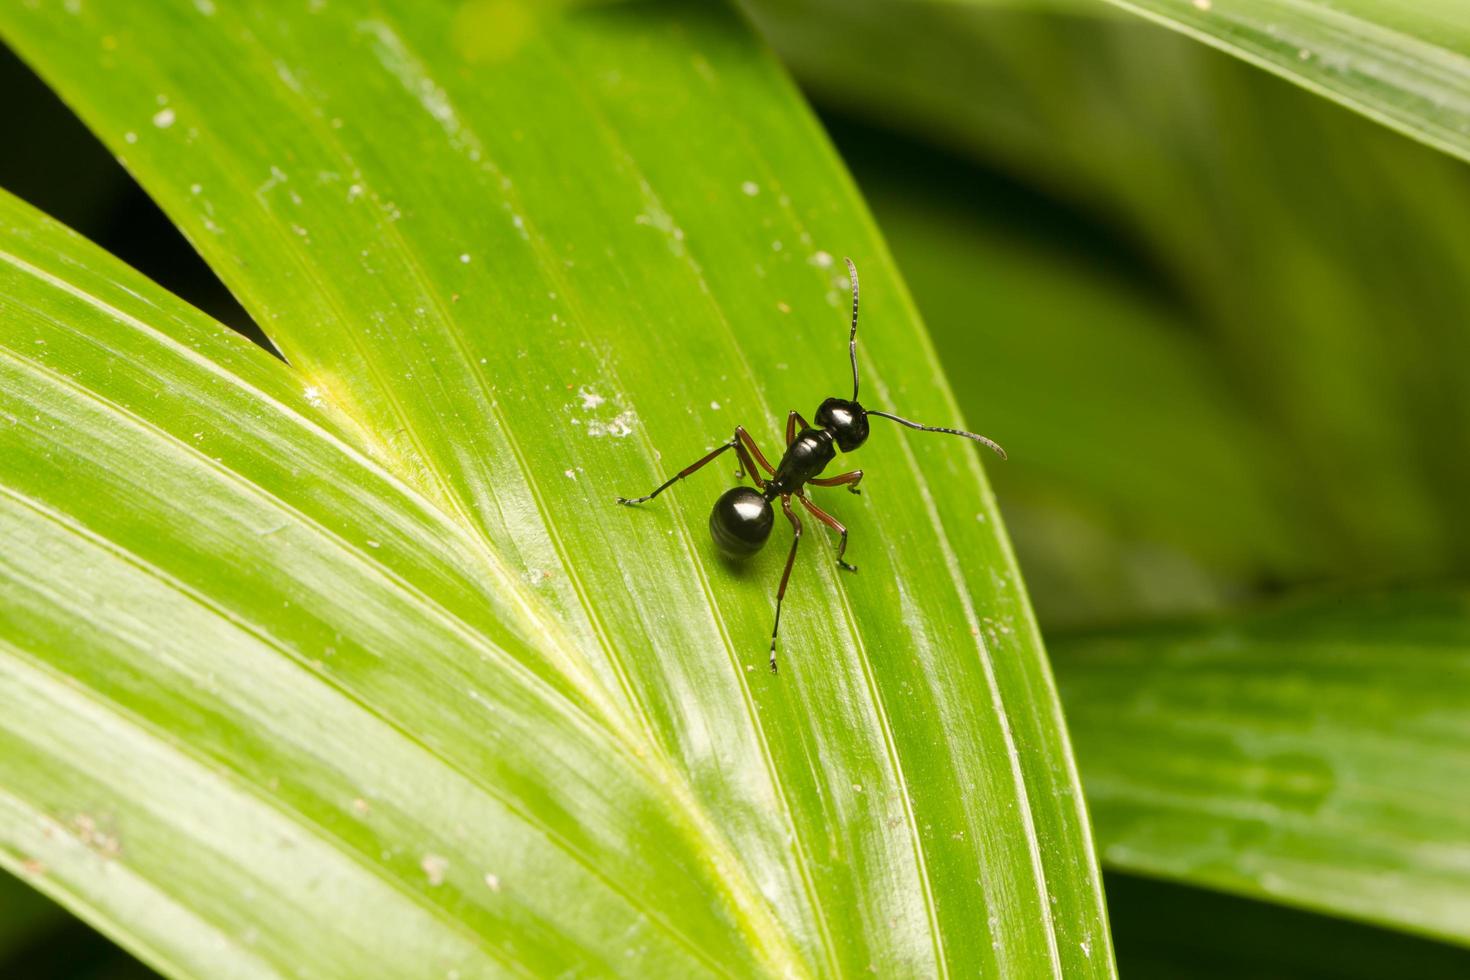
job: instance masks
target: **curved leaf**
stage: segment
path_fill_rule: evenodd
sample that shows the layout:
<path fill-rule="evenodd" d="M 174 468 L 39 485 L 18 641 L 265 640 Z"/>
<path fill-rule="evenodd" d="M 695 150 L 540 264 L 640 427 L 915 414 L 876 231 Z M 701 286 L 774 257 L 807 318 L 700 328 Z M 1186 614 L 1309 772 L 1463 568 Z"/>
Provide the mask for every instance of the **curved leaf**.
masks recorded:
<path fill-rule="evenodd" d="M 1470 19 L 1462 5 L 1446 0 L 1401 3 L 1384 0 L 1106 0 L 1243 58 L 1438 149 L 1470 160 Z"/>
<path fill-rule="evenodd" d="M 1138 15 L 1231 54 L 1462 160 L 1470 158 L 1470 16 L 1456 0 L 1422 0 L 1410 4 L 1387 0 L 1103 0 L 1107 5 Z M 1002 5 L 995 0 L 951 0 L 919 15 L 943 14 L 944 5 L 988 12 L 1025 11 L 1082 17 L 1093 23 L 1102 5 L 1051 0 L 1017 0 Z M 829 0 L 803 0 L 798 4 L 775 5 L 764 0 L 744 0 L 765 20 L 807 20 Z M 1167 72 L 1167 61 L 1150 66 L 1154 72 Z"/>
<path fill-rule="evenodd" d="M 1465 859 L 1470 814 L 1470 595 L 1457 591 L 1321 599 L 1211 623 L 1082 637 L 1051 643 L 1103 855 L 1110 865 L 1351 917 L 1470 945 L 1470 866 Z"/>
<path fill-rule="evenodd" d="M 5 861 L 36 854 L 44 886 L 174 972 L 455 969 L 614 972 L 1111 974 L 1111 955 L 1084 815 L 1040 643 L 971 446 L 882 429 L 864 450 L 866 496 L 833 498 L 863 573 L 838 579 L 827 544 L 808 534 L 783 620 L 783 674 L 763 671 L 778 553 L 739 570 L 711 560 L 703 529 L 713 470 L 637 512 L 613 506 L 746 424 L 769 452 L 780 443 L 780 409 L 814 403 L 844 383 L 845 280 L 830 257 L 851 251 L 864 273 L 863 385 L 868 401 L 941 421 L 957 415 L 914 314 L 846 177 L 787 81 L 733 20 L 717 11 L 640 3 L 553 17 L 507 3 L 400 9 L 333 3 L 295 13 L 178 2 L 129 11 L 12 8 L 2 15 L 9 37 L 122 157 L 240 297 L 292 366 L 248 349 L 12 204 L 7 275 L 11 416 L 40 422 L 14 429 L 5 527 L 35 560 L 7 567 L 23 598 L 8 605 L 1 690 L 30 706 L 5 718 Z"/>

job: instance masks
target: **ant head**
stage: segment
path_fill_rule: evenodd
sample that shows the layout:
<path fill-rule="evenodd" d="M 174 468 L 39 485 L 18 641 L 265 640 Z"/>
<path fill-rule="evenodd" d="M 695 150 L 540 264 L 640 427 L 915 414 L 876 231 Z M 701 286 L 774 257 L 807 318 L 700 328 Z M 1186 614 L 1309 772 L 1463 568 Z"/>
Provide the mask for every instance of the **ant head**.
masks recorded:
<path fill-rule="evenodd" d="M 815 418 L 816 425 L 831 432 L 842 452 L 850 452 L 862 446 L 868 437 L 869 429 L 866 410 L 856 401 L 833 397 L 825 400 L 818 408 Z"/>

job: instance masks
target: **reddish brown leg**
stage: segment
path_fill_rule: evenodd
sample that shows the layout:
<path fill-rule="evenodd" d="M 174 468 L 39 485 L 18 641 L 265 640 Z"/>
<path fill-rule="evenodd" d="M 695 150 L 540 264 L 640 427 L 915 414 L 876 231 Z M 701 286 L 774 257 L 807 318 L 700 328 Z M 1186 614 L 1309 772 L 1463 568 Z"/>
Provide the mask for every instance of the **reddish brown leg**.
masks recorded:
<path fill-rule="evenodd" d="M 635 498 L 618 497 L 617 502 L 621 504 L 638 504 L 653 499 L 669 487 L 700 469 L 726 451 L 737 447 L 737 441 L 731 441 L 720 446 L 685 468 L 646 495 Z"/>
<path fill-rule="evenodd" d="M 763 482 L 750 464 L 751 455 L 769 475 L 774 476 L 775 472 L 773 468 L 748 432 L 742 427 L 737 426 L 734 439 L 743 444 L 739 449 L 742 462 L 747 470 L 751 471 L 752 477 L 758 486 L 764 486 Z"/>
<path fill-rule="evenodd" d="M 814 486 L 831 487 L 847 485 L 850 493 L 861 494 L 858 485 L 863 477 L 863 470 L 857 470 L 827 478 L 812 479 L 807 482 Z"/>
<path fill-rule="evenodd" d="M 776 649 L 776 640 L 779 627 L 782 605 L 802 533 L 802 524 L 790 507 L 790 495 L 783 495 L 781 499 L 783 511 L 793 527 L 793 538 L 778 589 L 775 620 L 771 638 L 769 666 L 772 672 L 777 672 Z"/>
<path fill-rule="evenodd" d="M 848 532 L 844 525 L 815 505 L 811 500 L 803 496 L 798 498 L 806 509 L 821 522 L 839 533 L 840 541 L 837 553 L 837 563 L 844 569 L 855 573 L 858 569 L 844 560 L 844 556 L 848 541 Z"/>
<path fill-rule="evenodd" d="M 788 446 L 795 441 L 796 437 L 800 430 L 810 428 L 810 426 L 803 417 L 797 412 L 793 410 L 788 413 L 788 417 L 786 425 L 786 442 Z"/>

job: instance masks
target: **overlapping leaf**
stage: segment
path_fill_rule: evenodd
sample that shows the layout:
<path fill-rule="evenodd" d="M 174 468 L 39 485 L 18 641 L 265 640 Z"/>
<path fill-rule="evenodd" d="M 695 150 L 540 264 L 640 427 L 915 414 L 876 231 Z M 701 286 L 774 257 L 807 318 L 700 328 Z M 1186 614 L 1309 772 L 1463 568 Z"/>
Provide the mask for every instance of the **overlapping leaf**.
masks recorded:
<path fill-rule="evenodd" d="M 1100 635 L 1052 644 L 1103 852 L 1111 865 L 1317 909 L 1470 945 L 1470 876 L 1464 854 L 1470 831 L 1470 683 L 1470 601 L 1457 590 L 1319 600 L 1213 623 Z"/>
<path fill-rule="evenodd" d="M 1382 0 L 1108 0 L 1113 3 L 1248 60 L 1446 152 L 1470 160 L 1470 20 L 1463 7 L 1449 0 L 1404 3 Z"/>

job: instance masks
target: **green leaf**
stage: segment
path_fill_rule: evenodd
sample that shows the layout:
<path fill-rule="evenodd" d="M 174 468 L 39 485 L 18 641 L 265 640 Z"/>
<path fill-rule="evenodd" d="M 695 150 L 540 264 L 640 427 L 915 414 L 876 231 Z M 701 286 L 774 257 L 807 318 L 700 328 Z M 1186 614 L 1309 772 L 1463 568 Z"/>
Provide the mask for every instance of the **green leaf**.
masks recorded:
<path fill-rule="evenodd" d="M 1085 818 L 1041 645 L 971 444 L 886 428 L 864 448 L 864 497 L 829 494 L 863 573 L 839 578 L 828 542 L 808 533 L 783 618 L 781 675 L 763 669 L 782 541 L 746 569 L 713 561 L 703 525 L 724 461 L 643 509 L 615 507 L 746 424 L 770 453 L 787 406 L 812 406 L 845 383 L 846 280 L 831 257 L 851 253 L 864 273 L 864 398 L 942 424 L 959 416 L 917 319 L 842 168 L 780 70 L 729 15 L 702 8 L 628 3 L 556 17 L 505 2 L 400 11 L 338 3 L 293 12 L 178 2 L 129 11 L 9 8 L 0 18 L 11 42 L 70 101 L 193 240 L 290 362 L 277 363 L 14 203 L 3 204 L 4 454 L 0 696 L 19 707 L 0 714 L 0 861 L 40 861 L 39 885 L 170 973 L 636 972 L 640 975 L 910 973 L 1111 976 L 1111 954 Z"/>
<path fill-rule="evenodd" d="M 1470 658 L 1470 594 L 1456 590 L 1318 599 L 1215 622 L 1093 635 L 1050 643 L 1103 854 L 1108 865 L 1373 922 L 1469 945 L 1470 866 L 1464 856 L 1470 826 Z"/>
<path fill-rule="evenodd" d="M 1470 160 L 1470 16 L 1457 0 L 1423 0 L 1409 4 L 1390 0 L 1104 0 L 1108 5 L 1140 16 L 1249 62 L 1437 149 Z M 919 6 L 918 20 L 953 15 L 943 7 L 966 8 L 986 14 L 1023 12 L 1058 13 L 1081 18 L 1091 26 L 1105 26 L 1087 4 L 1055 0 L 949 0 L 945 3 L 900 6 L 882 13 L 883 4 L 844 5 L 859 24 L 875 11 L 880 20 L 905 21 L 914 6 Z M 807 0 L 794 4 L 778 4 L 765 0 L 744 0 L 767 26 L 782 22 L 782 33 L 805 22 L 799 33 L 820 34 L 818 10 L 835 5 L 831 0 Z M 812 55 L 836 67 L 844 60 L 830 53 Z M 1156 75 L 1168 65 L 1158 61 L 1150 66 Z M 911 88 L 912 82 L 899 80 L 895 89 Z M 914 62 L 920 75 L 933 67 Z"/>
<path fill-rule="evenodd" d="M 1413 3 L 1377 0 L 1107 0 L 1251 62 L 1423 142 L 1464 159 L 1470 159 L 1470 17 L 1456 0 L 1423 0 Z"/>

